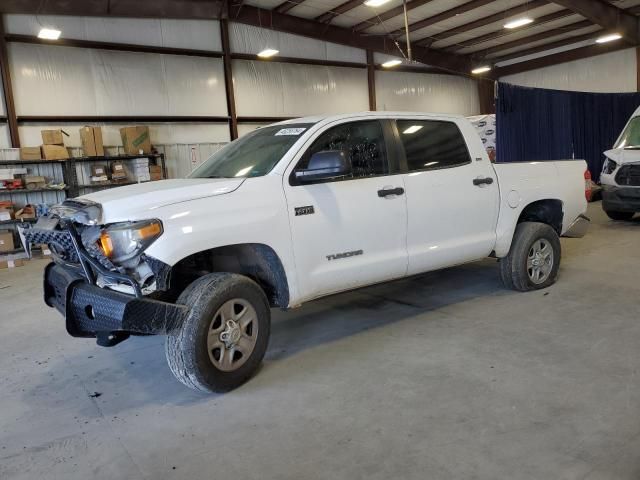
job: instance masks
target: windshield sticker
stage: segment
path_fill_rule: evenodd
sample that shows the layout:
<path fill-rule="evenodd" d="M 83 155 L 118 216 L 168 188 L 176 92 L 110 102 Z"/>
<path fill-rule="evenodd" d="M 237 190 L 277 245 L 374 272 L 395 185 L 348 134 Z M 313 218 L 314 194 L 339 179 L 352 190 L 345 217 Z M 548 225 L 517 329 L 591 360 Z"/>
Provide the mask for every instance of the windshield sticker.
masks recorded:
<path fill-rule="evenodd" d="M 275 133 L 275 136 L 280 136 L 291 135 L 295 136 L 299 135 L 307 129 L 305 128 L 284 128 Z"/>

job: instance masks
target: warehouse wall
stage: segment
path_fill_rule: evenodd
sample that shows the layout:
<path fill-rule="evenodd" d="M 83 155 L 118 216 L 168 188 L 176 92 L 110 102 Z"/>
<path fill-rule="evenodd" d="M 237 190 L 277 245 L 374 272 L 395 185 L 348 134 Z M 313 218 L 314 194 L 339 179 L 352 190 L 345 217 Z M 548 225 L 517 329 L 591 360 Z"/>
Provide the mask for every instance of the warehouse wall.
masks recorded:
<path fill-rule="evenodd" d="M 224 117 L 228 116 L 222 60 L 218 58 L 127 52 L 10 42 L 8 46 L 17 116 L 195 116 Z M 232 65 L 237 115 L 241 117 L 287 117 L 369 110 L 366 68 L 336 67 L 233 59 Z M 6 33 L 35 36 L 42 26 L 54 26 L 63 31 L 63 38 L 142 45 L 193 49 L 217 52 L 222 51 L 219 22 L 215 21 L 105 18 L 16 15 L 5 15 Z M 376 71 L 377 109 L 444 112 L 471 115 L 480 113 L 476 81 L 447 75 Z M 254 54 L 268 46 L 279 49 L 280 56 L 366 64 L 366 53 L 362 50 L 231 22 L 230 41 L 232 53 Z M 219 122 L 167 123 L 150 124 L 152 142 L 170 144 L 215 143 L 229 141 L 228 124 Z M 40 144 L 40 130 L 49 127 L 62 128 L 71 133 L 66 145 L 80 145 L 78 130 L 81 124 L 50 125 L 21 122 L 19 129 L 22 145 Z M 118 124 L 103 124 L 105 144 L 119 144 Z M 249 123 L 239 125 L 239 133 L 243 134 L 263 124 L 258 118 Z M 0 146 L 8 145 L 7 127 L 0 127 Z"/>
<path fill-rule="evenodd" d="M 573 91 L 617 93 L 637 91 L 637 62 L 635 49 L 631 48 L 584 59 L 565 63 L 508 76 L 502 77 L 500 81 L 522 86 Z"/>

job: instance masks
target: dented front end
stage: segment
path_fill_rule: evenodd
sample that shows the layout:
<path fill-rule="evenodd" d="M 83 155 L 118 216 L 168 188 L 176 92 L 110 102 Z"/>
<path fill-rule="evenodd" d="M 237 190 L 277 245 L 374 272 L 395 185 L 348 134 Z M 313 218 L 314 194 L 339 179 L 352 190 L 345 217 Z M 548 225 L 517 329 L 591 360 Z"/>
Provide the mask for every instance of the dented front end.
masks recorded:
<path fill-rule="evenodd" d="M 119 223 L 116 227 L 101 225 L 101 209 L 99 204 L 81 199 L 73 199 L 53 208 L 49 216 L 40 219 L 33 227 L 20 229 L 20 234 L 28 251 L 31 244 L 47 244 L 52 252 L 54 262 L 48 265 L 45 271 L 44 286 L 45 303 L 59 310 L 66 318 L 67 330 L 71 335 L 79 337 L 97 337 L 99 345 L 112 346 L 127 338 L 131 334 L 164 334 L 179 325 L 187 311 L 186 307 L 151 299 L 148 295 L 159 290 L 167 290 L 170 267 L 162 262 L 144 254 L 144 242 L 120 245 L 120 257 L 113 257 L 104 242 L 109 231 L 126 229 L 126 224 Z M 140 227 L 138 221 L 132 229 Z M 158 234 L 155 227 L 151 233 Z"/>

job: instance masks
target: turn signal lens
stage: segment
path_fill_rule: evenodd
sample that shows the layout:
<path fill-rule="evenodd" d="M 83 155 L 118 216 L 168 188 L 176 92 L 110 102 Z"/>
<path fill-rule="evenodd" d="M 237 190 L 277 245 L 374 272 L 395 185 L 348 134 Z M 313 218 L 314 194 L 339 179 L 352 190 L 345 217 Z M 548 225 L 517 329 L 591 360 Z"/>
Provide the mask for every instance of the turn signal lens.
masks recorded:
<path fill-rule="evenodd" d="M 112 263 L 119 264 L 131 260 L 140 254 L 163 233 L 162 223 L 158 220 L 145 220 L 141 221 L 112 224 L 103 229 L 98 240 L 98 246 L 106 257 L 111 259 Z"/>
<path fill-rule="evenodd" d="M 138 230 L 138 235 L 139 239 L 147 239 L 151 237 L 157 237 L 162 233 L 162 229 L 159 223 L 151 223 L 151 224 L 144 226 Z"/>
<path fill-rule="evenodd" d="M 113 254 L 113 245 L 111 239 L 106 231 L 104 231 L 100 234 L 99 245 L 104 255 L 109 259 Z"/>

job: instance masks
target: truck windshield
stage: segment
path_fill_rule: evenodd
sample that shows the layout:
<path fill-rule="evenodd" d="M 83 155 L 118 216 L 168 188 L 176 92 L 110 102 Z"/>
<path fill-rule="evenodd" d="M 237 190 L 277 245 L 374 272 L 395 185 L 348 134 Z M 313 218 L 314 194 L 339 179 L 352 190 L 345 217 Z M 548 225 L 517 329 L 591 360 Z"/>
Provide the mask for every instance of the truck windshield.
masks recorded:
<path fill-rule="evenodd" d="M 309 123 L 301 123 L 297 124 L 284 124 L 260 128 L 227 145 L 215 153 L 189 175 L 189 178 L 243 178 L 263 176 L 270 172 L 282 157 L 300 137 L 313 124 Z"/>
<path fill-rule="evenodd" d="M 624 130 L 619 140 L 613 148 L 636 149 L 640 149 L 640 116 L 632 118 Z"/>

